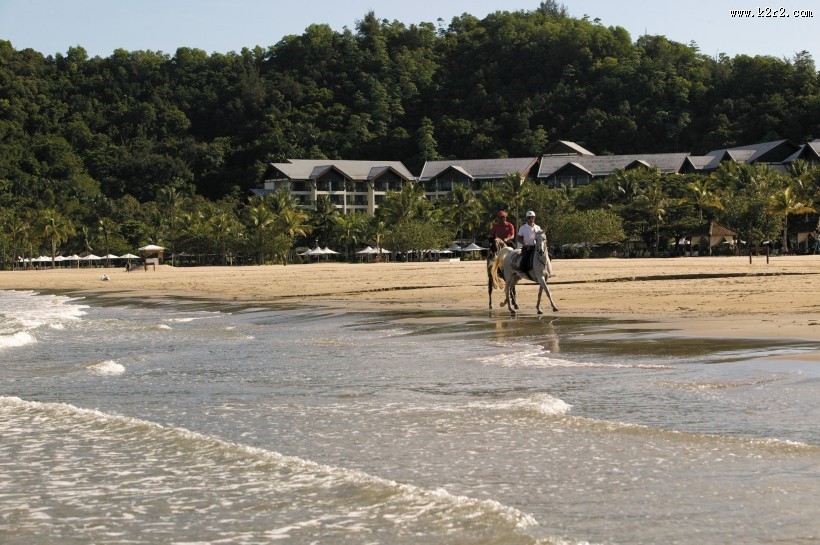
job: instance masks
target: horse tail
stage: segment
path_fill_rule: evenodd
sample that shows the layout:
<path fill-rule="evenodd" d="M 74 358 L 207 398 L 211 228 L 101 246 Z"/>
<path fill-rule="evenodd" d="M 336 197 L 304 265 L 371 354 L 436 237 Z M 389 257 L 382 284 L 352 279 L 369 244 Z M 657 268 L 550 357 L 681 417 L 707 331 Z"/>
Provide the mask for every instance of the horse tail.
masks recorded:
<path fill-rule="evenodd" d="M 505 258 L 511 251 L 511 249 L 505 246 L 504 248 L 500 249 L 497 253 L 495 258 L 490 265 L 491 269 L 491 274 L 493 285 L 495 289 L 500 289 L 500 281 L 498 273 L 499 268 L 502 266 Z"/>

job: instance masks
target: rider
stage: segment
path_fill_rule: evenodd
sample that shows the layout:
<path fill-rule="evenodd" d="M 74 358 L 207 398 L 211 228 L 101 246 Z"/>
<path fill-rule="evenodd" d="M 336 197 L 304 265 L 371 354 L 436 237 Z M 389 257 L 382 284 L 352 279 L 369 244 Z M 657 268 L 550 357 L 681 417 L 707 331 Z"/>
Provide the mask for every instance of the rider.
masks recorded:
<path fill-rule="evenodd" d="M 521 273 L 526 273 L 530 271 L 532 267 L 532 258 L 534 251 L 536 233 L 543 231 L 535 222 L 535 211 L 528 211 L 526 214 L 526 223 L 519 227 L 517 239 L 522 245 Z"/>
<path fill-rule="evenodd" d="M 488 234 L 488 236 L 491 242 L 498 238 L 502 240 L 507 244 L 510 245 L 511 241 L 515 235 L 515 230 L 514 225 L 507 221 L 507 215 L 506 211 L 502 210 L 497 213 L 497 221 L 491 228 Z"/>

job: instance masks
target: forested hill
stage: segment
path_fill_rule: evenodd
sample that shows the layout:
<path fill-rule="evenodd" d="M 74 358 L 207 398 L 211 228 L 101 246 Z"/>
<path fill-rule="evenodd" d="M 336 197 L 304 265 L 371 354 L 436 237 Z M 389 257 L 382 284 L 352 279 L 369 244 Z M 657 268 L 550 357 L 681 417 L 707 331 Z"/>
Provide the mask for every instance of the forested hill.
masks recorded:
<path fill-rule="evenodd" d="M 203 50 L 182 48 L 173 53 L 117 50 L 108 58 L 90 58 L 81 46 L 51 58 L 29 49 L 18 51 L 7 41 L 0 41 L 0 190 L 7 195 L 32 194 L 54 184 L 78 197 L 133 195 L 141 201 L 153 199 L 160 187 L 194 184 L 200 194 L 213 198 L 258 184 L 266 163 L 291 158 L 400 159 L 416 174 L 427 157 L 475 158 L 538 155 L 554 139 L 572 140 L 597 153 L 690 151 L 697 153 L 728 146 L 788 138 L 800 143 L 820 135 L 820 87 L 813 59 L 805 51 L 790 59 L 744 56 L 712 58 L 692 47 L 657 36 L 632 37 L 622 28 L 569 17 L 562 6 L 545 1 L 531 12 L 496 12 L 481 20 L 466 14 L 443 26 L 427 23 L 408 26 L 366 14 L 353 30 L 337 32 L 325 25 L 312 25 L 301 35 L 288 36 L 270 47 L 207 55 Z"/>

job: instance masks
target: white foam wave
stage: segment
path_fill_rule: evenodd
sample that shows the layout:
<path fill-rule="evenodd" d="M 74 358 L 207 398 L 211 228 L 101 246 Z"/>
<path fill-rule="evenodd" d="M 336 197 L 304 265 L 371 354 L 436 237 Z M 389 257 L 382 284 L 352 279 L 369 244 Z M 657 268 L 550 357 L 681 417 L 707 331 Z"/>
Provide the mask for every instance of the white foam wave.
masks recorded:
<path fill-rule="evenodd" d="M 670 366 L 659 364 L 637 363 L 616 363 L 589 361 L 576 361 L 554 357 L 550 351 L 540 347 L 529 345 L 516 345 L 512 352 L 481 357 L 476 359 L 479 363 L 486 365 L 509 368 L 544 368 L 567 367 L 600 368 L 623 368 L 646 369 L 670 369 Z"/>
<path fill-rule="evenodd" d="M 103 376 L 117 376 L 125 373 L 125 368 L 123 365 L 112 360 L 107 360 L 92 364 L 87 368 L 95 374 Z"/>
<path fill-rule="evenodd" d="M 529 397 L 504 400 L 473 402 L 466 405 L 470 408 L 475 409 L 485 409 L 507 411 L 528 411 L 550 416 L 554 416 L 566 414 L 571 410 L 572 406 L 564 401 L 545 393 L 540 393 Z"/>
<path fill-rule="evenodd" d="M 212 456 L 220 461 L 214 467 L 223 467 L 225 458 L 237 462 L 242 458 L 241 464 L 233 463 L 232 467 L 242 466 L 247 471 L 255 471 L 271 476 L 271 469 L 287 478 L 284 490 L 295 493 L 303 488 L 311 494 L 301 494 L 297 497 L 317 496 L 317 490 L 329 491 L 313 501 L 333 502 L 337 495 L 330 492 L 334 488 L 356 486 L 362 488 L 362 501 L 372 502 L 363 512 L 373 511 L 381 518 L 388 517 L 399 522 L 402 517 L 412 522 L 424 517 L 430 517 L 446 524 L 454 520 L 477 522 L 488 515 L 512 529 L 529 527 L 538 524 L 533 516 L 493 500 L 484 500 L 453 494 L 443 489 L 428 489 L 383 478 L 356 470 L 325 465 L 301 458 L 250 446 L 238 444 L 181 428 L 170 427 L 134 418 L 109 414 L 93 409 L 82 409 L 69 404 L 26 401 L 16 397 L 0 396 L 0 413 L 12 411 L 27 414 L 45 415 L 50 419 L 68 418 L 76 421 L 78 427 L 87 428 L 95 433 L 138 433 L 146 447 L 152 442 L 167 445 L 177 451 L 181 448 L 198 456 Z M 351 507 L 345 499 L 345 511 Z"/>
<path fill-rule="evenodd" d="M 56 295 L 40 295 L 32 291 L 10 291 L 0 290 L 0 315 L 19 324 L 20 329 L 29 330 L 46 325 L 54 326 L 70 320 L 76 320 L 86 314 L 87 305 L 76 304 L 79 299 Z"/>
<path fill-rule="evenodd" d="M 36 342 L 36 338 L 28 332 L 20 332 L 10 335 L 0 335 L 0 350 L 7 348 L 24 346 Z"/>

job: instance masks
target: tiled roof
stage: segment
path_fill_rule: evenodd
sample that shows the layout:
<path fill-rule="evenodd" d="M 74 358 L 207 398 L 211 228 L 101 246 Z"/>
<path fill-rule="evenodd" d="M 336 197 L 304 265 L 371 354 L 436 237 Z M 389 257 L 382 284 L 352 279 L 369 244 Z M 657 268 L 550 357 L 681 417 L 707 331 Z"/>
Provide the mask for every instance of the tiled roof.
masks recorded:
<path fill-rule="evenodd" d="M 499 179 L 509 174 L 517 172 L 526 176 L 537 161 L 537 157 L 526 157 L 524 158 L 489 159 L 463 160 L 450 160 L 430 161 L 426 162 L 419 177 L 420 181 L 427 181 L 436 177 L 449 167 L 459 168 L 464 173 L 477 180 L 486 179 Z"/>
<path fill-rule="evenodd" d="M 400 161 L 366 161 L 344 160 L 332 160 L 292 159 L 282 163 L 270 163 L 270 167 L 274 168 L 291 180 L 308 180 L 313 179 L 333 168 L 337 169 L 351 180 L 370 180 L 385 172 L 389 168 L 393 169 L 400 176 L 408 180 L 414 180 L 413 176 Z"/>
<path fill-rule="evenodd" d="M 678 173 L 688 155 L 688 153 L 666 153 L 660 154 L 612 155 L 608 156 L 550 156 L 546 155 L 542 157 L 538 175 L 538 178 L 548 178 L 554 175 L 566 165 L 572 162 L 592 173 L 594 177 L 606 176 L 616 170 L 625 168 L 638 161 L 657 166 L 662 173 Z"/>

